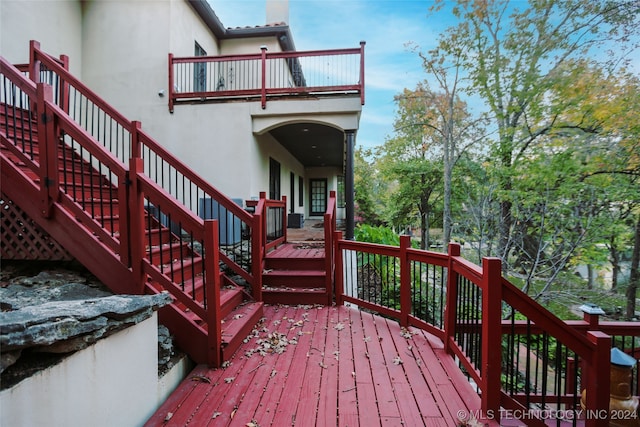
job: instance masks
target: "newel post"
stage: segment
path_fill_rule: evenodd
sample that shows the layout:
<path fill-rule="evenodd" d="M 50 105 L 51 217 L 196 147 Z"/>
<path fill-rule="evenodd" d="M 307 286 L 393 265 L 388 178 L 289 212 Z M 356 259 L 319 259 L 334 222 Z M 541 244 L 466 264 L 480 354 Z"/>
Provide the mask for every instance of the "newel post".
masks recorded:
<path fill-rule="evenodd" d="M 141 122 L 139 121 L 132 121 L 131 124 L 130 135 L 131 133 L 131 157 L 138 158 L 142 158 L 142 153 L 140 141 L 140 135 L 139 133 L 142 127 Z"/>
<path fill-rule="evenodd" d="M 53 115 L 46 106 L 47 102 L 53 102 L 53 94 L 52 87 L 43 83 L 38 83 L 36 88 L 37 92 L 37 126 L 40 137 L 40 152 L 39 167 L 40 189 L 40 203 L 42 216 L 46 218 L 50 217 L 53 203 L 57 200 L 59 188 L 58 183 L 57 150 L 57 136 L 56 123 Z"/>
<path fill-rule="evenodd" d="M 500 405 L 501 373 L 501 352 L 502 334 L 501 330 L 502 310 L 502 282 L 501 259 L 485 257 L 482 264 L 483 268 L 482 282 L 481 286 L 482 290 L 482 341 L 481 356 L 482 360 L 481 375 L 483 386 L 481 400 L 482 410 L 486 413 L 499 414 Z"/>
<path fill-rule="evenodd" d="M 287 230 L 288 226 L 287 219 L 287 196 L 283 195 L 281 198 L 284 208 L 283 206 L 282 213 L 281 222 L 283 229 L 282 231 L 284 240 L 286 243 L 287 239 Z"/>
<path fill-rule="evenodd" d="M 461 250 L 460 245 L 456 243 L 449 243 L 448 250 L 447 279 L 446 277 L 446 300 L 444 317 L 444 349 L 447 354 L 453 355 L 452 349 L 455 331 L 457 312 L 456 313 L 458 286 L 458 275 L 455 269 L 455 257 L 460 256 Z"/>
<path fill-rule="evenodd" d="M 218 220 L 204 220 L 204 246 L 205 258 L 204 262 L 205 276 L 206 320 L 208 326 L 207 331 L 207 361 L 210 366 L 220 367 L 222 363 L 222 358 L 221 319 L 222 321 L 220 298 L 220 289 L 221 285 L 219 265 L 220 258 Z"/>
<path fill-rule="evenodd" d="M 252 293 L 255 300 L 259 302 L 262 301 L 262 284 L 264 247 L 263 236 L 263 214 L 262 210 L 257 208 L 253 215 L 252 231 L 251 238 L 251 244 L 252 270 L 253 278 Z M 259 203 L 257 207 L 261 207 Z"/>
<path fill-rule="evenodd" d="M 360 77 L 359 85 L 360 83 L 360 89 L 361 105 L 365 105 L 365 48 L 366 42 L 361 40 L 360 45 L 360 74 L 359 79 Z"/>
<path fill-rule="evenodd" d="M 127 210 L 129 217 L 129 236 L 130 260 L 133 276 L 135 291 L 140 294 L 144 293 L 145 277 L 143 262 L 145 255 L 145 247 L 144 238 L 145 234 L 144 217 L 144 195 L 138 179 L 138 174 L 144 172 L 143 159 L 134 157 L 130 159 L 129 172 L 129 193 Z M 127 242 L 120 242 L 124 245 Z"/>
<path fill-rule="evenodd" d="M 340 242 L 343 237 L 343 233 L 340 231 L 336 231 L 334 234 L 334 248 L 335 270 L 335 291 L 336 305 L 340 306 L 344 304 L 344 266 L 342 250 L 340 250 Z"/>
<path fill-rule="evenodd" d="M 263 45 L 260 47 L 261 51 L 261 103 L 262 109 L 266 109 L 266 58 L 267 46 Z"/>
<path fill-rule="evenodd" d="M 586 390 L 582 393 L 586 393 L 586 406 L 585 410 L 587 415 L 585 425 L 587 427 L 595 427 L 603 425 L 608 425 L 609 415 L 610 391 L 610 373 L 611 337 L 601 331 L 587 331 L 587 337 L 595 346 L 591 363 L 589 365 L 588 375 L 586 378 Z"/>
<path fill-rule="evenodd" d="M 411 247 L 411 237 L 407 235 L 400 236 L 400 253 L 399 257 L 400 265 L 400 322 L 401 326 L 408 327 L 409 323 L 409 316 L 411 313 L 411 292 L 410 269 L 410 263 L 407 250 Z"/>
<path fill-rule="evenodd" d="M 40 61 L 36 58 L 37 52 L 40 48 L 40 43 L 35 40 L 31 40 L 29 48 L 29 79 L 36 83 L 40 83 L 40 65 L 41 65 Z"/>
<path fill-rule="evenodd" d="M 59 106 L 65 113 L 69 114 L 70 96 L 70 87 L 69 82 L 64 78 L 60 83 L 60 93 Z M 63 68 L 67 71 L 69 71 L 69 57 L 66 55 L 60 55 L 60 60 L 62 63 Z"/>
<path fill-rule="evenodd" d="M 174 83 L 173 64 L 173 54 L 169 52 L 168 57 L 168 108 L 170 113 L 174 113 L 174 101 L 175 87 Z"/>

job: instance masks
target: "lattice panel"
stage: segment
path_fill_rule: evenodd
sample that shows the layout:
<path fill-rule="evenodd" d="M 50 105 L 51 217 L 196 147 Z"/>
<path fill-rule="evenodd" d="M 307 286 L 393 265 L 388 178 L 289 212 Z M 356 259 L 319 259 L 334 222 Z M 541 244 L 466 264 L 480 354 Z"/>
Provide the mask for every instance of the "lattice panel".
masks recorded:
<path fill-rule="evenodd" d="M 1 239 L 0 258 L 4 260 L 41 260 L 64 261 L 73 259 L 71 255 L 37 224 L 21 209 L 1 193 L 0 204 Z"/>

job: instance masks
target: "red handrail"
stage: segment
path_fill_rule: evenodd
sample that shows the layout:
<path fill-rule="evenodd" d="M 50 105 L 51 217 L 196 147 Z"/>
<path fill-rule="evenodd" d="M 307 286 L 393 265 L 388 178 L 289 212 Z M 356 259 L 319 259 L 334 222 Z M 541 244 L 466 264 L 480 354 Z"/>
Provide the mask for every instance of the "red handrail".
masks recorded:
<path fill-rule="evenodd" d="M 330 193 L 327 208 L 324 217 L 324 239 L 325 243 L 324 247 L 325 251 L 325 270 L 326 274 L 325 279 L 325 286 L 327 297 L 327 305 L 331 305 L 333 301 L 334 267 L 334 249 L 333 238 L 336 231 L 336 210 L 337 206 L 336 193 L 333 189 Z"/>
<path fill-rule="evenodd" d="M 458 357 L 461 364 L 479 386 L 483 412 L 498 415 L 501 407 L 512 410 L 517 409 L 519 414 L 526 414 L 528 410 L 517 398 L 501 390 L 501 351 L 503 334 L 519 333 L 502 320 L 502 303 L 507 304 L 529 320 L 521 327 L 533 332 L 540 331 L 556 339 L 580 358 L 583 365 L 583 385 L 588 389 L 586 405 L 588 409 L 608 408 L 609 396 L 609 362 L 608 355 L 612 339 L 602 331 L 629 336 L 640 336 L 640 325 L 632 322 L 615 323 L 611 322 L 599 324 L 593 321 L 566 322 L 561 320 L 502 277 L 500 259 L 484 258 L 482 268 L 460 257 L 460 245 L 454 244 L 450 245 L 448 254 L 439 254 L 410 248 L 409 238 L 402 235 L 400 247 L 342 240 L 342 233 L 336 232 L 335 236 L 336 300 L 338 304 L 349 302 L 397 319 L 404 325 L 411 324 L 439 336 L 443 340 L 446 351 Z M 347 252 L 359 252 L 395 258 L 400 270 L 400 308 L 385 307 L 354 295 L 345 295 L 343 279 L 345 267 L 344 257 Z M 413 261 L 425 262 L 442 267 L 446 266 L 447 288 L 444 326 L 442 330 L 434 326 L 411 321 L 411 299 L 407 296 L 412 292 L 409 270 Z M 475 285 L 481 291 L 481 346 L 482 366 L 475 366 L 472 359 L 454 336 L 456 327 L 465 327 L 464 320 L 459 318 L 456 308 L 458 282 L 462 278 Z M 588 418 L 585 425 L 594 426 L 602 421 Z M 527 420 L 533 425 L 543 425 L 540 419 Z M 571 378 L 567 378 L 568 384 L 575 384 Z"/>
<path fill-rule="evenodd" d="M 174 111 L 175 104 L 181 100 L 235 98 L 259 99 L 264 110 L 268 97 L 288 95 L 339 95 L 352 94 L 359 95 L 362 106 L 365 100 L 364 52 L 365 42 L 361 42 L 358 48 L 306 51 L 270 52 L 263 46 L 260 53 L 231 55 L 211 56 L 176 57 L 172 54 L 168 55 L 169 68 L 168 73 L 168 107 L 170 112 Z M 358 59 L 352 63 L 344 63 L 349 59 L 344 59 L 332 71 L 314 79 L 316 66 L 310 65 L 305 70 L 300 62 L 318 60 L 325 62 L 338 61 L 351 56 Z M 237 69 L 242 69 L 243 79 L 234 74 Z M 208 62 L 218 64 L 216 67 L 207 67 Z"/>

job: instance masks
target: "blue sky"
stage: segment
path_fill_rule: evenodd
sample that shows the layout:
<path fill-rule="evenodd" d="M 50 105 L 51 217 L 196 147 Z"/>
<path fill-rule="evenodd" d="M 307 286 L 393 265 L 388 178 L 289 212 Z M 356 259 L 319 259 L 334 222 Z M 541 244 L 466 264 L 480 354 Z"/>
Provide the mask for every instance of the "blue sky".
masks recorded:
<path fill-rule="evenodd" d="M 366 41 L 365 54 L 365 68 L 366 98 L 355 145 L 370 148 L 381 145 L 387 137 L 392 135 L 395 110 L 394 96 L 406 88 L 415 88 L 416 84 L 425 78 L 418 55 L 409 50 L 406 43 L 415 43 L 425 51 L 433 46 L 439 32 L 446 27 L 445 23 L 428 19 L 429 8 L 434 2 L 419 0 L 289 0 L 289 24 L 297 50 L 357 48 L 361 40 Z M 266 24 L 266 0 L 208 0 L 225 27 L 240 27 Z"/>

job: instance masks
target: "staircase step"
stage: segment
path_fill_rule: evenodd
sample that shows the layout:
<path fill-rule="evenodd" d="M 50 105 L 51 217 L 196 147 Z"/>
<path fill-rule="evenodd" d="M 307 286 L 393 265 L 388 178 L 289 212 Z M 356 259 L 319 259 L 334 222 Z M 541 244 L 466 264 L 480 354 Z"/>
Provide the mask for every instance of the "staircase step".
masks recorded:
<path fill-rule="evenodd" d="M 168 229 L 161 230 L 157 228 L 153 228 L 152 230 L 145 230 L 145 238 L 144 243 L 148 246 L 157 246 L 161 244 L 165 244 L 169 242 L 173 237 L 172 233 L 170 233 Z"/>
<path fill-rule="evenodd" d="M 286 270 L 291 268 L 291 266 L 295 266 L 296 270 L 320 270 L 324 269 L 325 263 L 325 258 L 316 258 L 294 257 L 267 257 L 265 260 L 265 268 L 269 270 Z"/>
<path fill-rule="evenodd" d="M 229 360 L 237 350 L 243 342 L 245 338 L 249 335 L 254 327 L 263 316 L 263 302 L 248 302 L 239 306 L 224 318 L 222 326 L 222 346 L 223 360 Z"/>
<path fill-rule="evenodd" d="M 287 305 L 310 304 L 315 304 L 326 305 L 330 304 L 330 300 L 324 288 L 302 289 L 286 288 L 263 288 L 262 293 L 263 301 L 267 304 L 283 304 Z"/>
<path fill-rule="evenodd" d="M 221 287 L 220 294 L 221 316 L 226 316 L 233 310 L 242 303 L 245 295 L 240 287 L 236 285 L 226 285 Z M 184 281 L 184 292 L 191 297 L 200 302 L 204 301 L 204 287 L 203 276 L 199 275 L 193 280 Z M 221 271 L 221 281 L 223 274 Z"/>
<path fill-rule="evenodd" d="M 265 286 L 274 287 L 310 288 L 320 288 L 325 286 L 326 271 L 322 270 L 266 270 L 263 274 L 263 282 Z"/>

